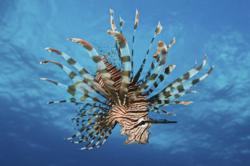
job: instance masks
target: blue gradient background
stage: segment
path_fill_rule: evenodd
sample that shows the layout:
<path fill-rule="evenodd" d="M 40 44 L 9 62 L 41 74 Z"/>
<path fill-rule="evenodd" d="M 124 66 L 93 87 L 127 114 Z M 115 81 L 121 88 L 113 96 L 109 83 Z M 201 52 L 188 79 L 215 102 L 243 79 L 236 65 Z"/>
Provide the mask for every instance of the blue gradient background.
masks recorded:
<path fill-rule="evenodd" d="M 246 0 L 180 0 L 175 1 L 165 0 L 135 1 L 131 0 L 115 1 L 80 0 L 76 1 L 58 0 L 0 0 L 0 153 L 0 166 L 53 166 L 94 165 L 148 165 L 223 166 L 250 166 L 250 99 L 249 95 L 250 83 L 250 14 L 249 10 L 250 2 Z M 169 78 L 169 82 L 188 69 L 206 53 L 210 64 L 216 65 L 216 69 L 210 77 L 195 88 L 199 93 L 186 96 L 184 99 L 192 99 L 195 103 L 187 107 L 174 106 L 168 109 L 176 111 L 177 116 L 172 119 L 179 120 L 177 125 L 159 125 L 151 127 L 150 143 L 146 145 L 124 145 L 124 137 L 120 136 L 118 126 L 102 148 L 91 151 L 79 151 L 80 147 L 63 140 L 74 132 L 70 119 L 74 114 L 75 107 L 71 105 L 46 105 L 47 100 L 67 98 L 67 94 L 60 89 L 40 81 L 39 77 L 46 76 L 68 82 L 67 78 L 62 71 L 52 65 L 40 66 L 39 61 L 45 59 L 62 59 L 50 55 L 43 49 L 48 46 L 55 47 L 72 55 L 93 72 L 95 67 L 82 48 L 65 40 L 69 37 L 82 37 L 94 44 L 98 48 L 107 50 L 113 47 L 113 39 L 105 33 L 109 25 L 108 11 L 110 7 L 114 9 L 117 17 L 122 16 L 126 22 L 124 32 L 130 42 L 131 40 L 135 9 L 138 8 L 141 14 L 136 43 L 136 67 L 142 59 L 157 22 L 161 20 L 164 30 L 158 40 L 170 41 L 172 37 L 176 37 L 177 43 L 169 53 L 169 63 L 176 64 L 177 68 Z"/>

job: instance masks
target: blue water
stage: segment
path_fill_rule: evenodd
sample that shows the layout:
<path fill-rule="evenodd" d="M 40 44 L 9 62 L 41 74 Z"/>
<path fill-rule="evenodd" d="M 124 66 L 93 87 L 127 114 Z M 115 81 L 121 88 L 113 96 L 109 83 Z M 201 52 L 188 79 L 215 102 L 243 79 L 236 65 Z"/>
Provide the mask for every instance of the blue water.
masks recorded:
<path fill-rule="evenodd" d="M 250 22 L 249 1 L 245 0 L 209 0 L 205 1 L 193 0 L 172 1 L 166 0 L 132 1 L 134 0 L 110 1 L 86 0 L 82 1 L 54 0 L 0 0 L 0 7 L 0 133 L 0 166 L 46 166 L 107 165 L 149 165 L 222 166 L 250 166 L 250 99 L 249 95 L 250 83 Z M 209 65 L 215 65 L 215 70 L 211 76 L 195 88 L 199 92 L 183 98 L 190 99 L 195 102 L 190 106 L 173 107 L 169 108 L 178 114 L 173 118 L 179 122 L 175 125 L 160 125 L 151 127 L 150 143 L 146 145 L 124 145 L 125 138 L 119 134 L 119 126 L 101 149 L 90 151 L 81 151 L 79 145 L 73 145 L 63 139 L 74 133 L 70 118 L 75 114 L 75 107 L 71 105 L 47 105 L 46 102 L 51 99 L 64 99 L 68 96 L 61 89 L 40 81 L 38 77 L 47 77 L 57 79 L 67 83 L 67 78 L 62 71 L 52 65 L 39 65 L 40 60 L 48 59 L 61 60 L 59 57 L 50 55 L 43 49 L 48 46 L 55 47 L 64 51 L 75 57 L 82 64 L 93 72 L 95 67 L 82 48 L 65 40 L 69 37 L 81 37 L 91 42 L 98 48 L 109 51 L 114 45 L 113 39 L 105 33 L 109 26 L 109 20 L 108 11 L 110 7 L 115 10 L 116 20 L 121 15 L 125 21 L 124 32 L 130 42 L 131 40 L 134 15 L 136 9 L 140 10 L 140 23 L 137 34 L 136 43 L 136 67 L 138 68 L 147 48 L 157 22 L 160 20 L 164 28 L 162 34 L 157 40 L 169 41 L 175 36 L 178 43 L 170 50 L 168 61 L 172 64 L 176 64 L 177 68 L 169 78 L 169 82 L 201 60 L 205 53 L 208 57 Z"/>

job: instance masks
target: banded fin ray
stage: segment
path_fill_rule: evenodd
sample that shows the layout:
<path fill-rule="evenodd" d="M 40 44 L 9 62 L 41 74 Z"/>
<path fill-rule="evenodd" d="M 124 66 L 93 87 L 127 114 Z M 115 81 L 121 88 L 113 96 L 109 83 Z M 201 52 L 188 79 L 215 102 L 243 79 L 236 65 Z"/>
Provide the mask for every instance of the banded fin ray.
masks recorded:
<path fill-rule="evenodd" d="M 156 53 L 153 56 L 154 60 L 153 61 L 150 66 L 151 66 L 151 67 L 147 73 L 145 78 L 144 79 L 145 82 L 149 77 L 156 66 L 162 68 L 166 63 L 169 50 L 176 42 L 176 40 L 174 37 L 168 45 L 163 42 L 164 41 L 159 41 L 158 44 Z"/>
<path fill-rule="evenodd" d="M 87 52 L 91 58 L 97 65 L 97 70 L 100 74 L 101 73 L 102 78 L 106 84 L 107 83 L 110 86 L 114 85 L 113 84 L 112 80 L 111 82 L 110 79 L 110 74 L 107 72 L 106 67 L 102 59 L 103 59 L 98 53 L 96 49 L 88 42 L 82 39 L 78 38 L 71 38 L 67 39 L 73 42 L 76 43 L 77 43 L 84 47 Z"/>
<path fill-rule="evenodd" d="M 82 77 L 87 79 L 92 80 L 94 79 L 85 68 L 84 68 L 73 58 L 67 54 L 56 49 L 54 48 L 48 47 L 44 49 L 48 51 L 48 52 L 52 52 L 56 54 L 61 56 L 68 64 L 74 68 L 80 73 Z"/>
<path fill-rule="evenodd" d="M 176 100 L 174 101 L 167 99 L 169 100 L 157 100 L 153 102 L 152 103 L 150 108 L 153 109 L 151 108 L 158 110 L 159 108 L 165 106 L 163 107 L 170 105 L 185 105 L 185 106 L 189 105 L 193 103 L 192 101 L 180 101 Z"/>
<path fill-rule="evenodd" d="M 92 97 L 94 96 L 90 95 L 86 89 L 80 90 L 82 89 L 77 88 L 77 86 L 73 85 L 71 85 L 69 86 L 59 82 L 55 80 L 53 80 L 46 78 L 40 78 L 40 80 L 46 81 L 55 85 L 59 87 L 61 87 L 65 90 L 72 96 L 81 101 L 85 101 L 86 99 L 90 99 L 95 102 L 99 102 L 103 104 L 105 103 L 96 97 Z"/>
<path fill-rule="evenodd" d="M 80 104 L 84 104 L 82 102 L 73 97 L 71 97 L 71 98 L 59 100 L 51 100 L 46 104 L 55 104 L 68 103 L 72 103 L 77 105 Z"/>
<path fill-rule="evenodd" d="M 185 73 L 180 77 L 179 77 L 171 83 L 166 86 L 160 93 L 164 92 L 169 91 L 172 89 L 174 89 L 178 86 L 182 84 L 186 81 L 188 80 L 200 72 L 206 64 L 206 58 L 204 58 L 202 63 L 199 66 L 195 67 L 192 68 Z M 160 95 L 156 95 L 149 98 L 154 98 Z"/>
<path fill-rule="evenodd" d="M 122 35 L 122 32 L 125 22 L 122 17 L 119 17 L 119 20 L 120 32 Z"/>
<path fill-rule="evenodd" d="M 102 96 L 104 95 L 107 96 L 107 95 L 106 91 L 99 86 L 95 81 L 93 76 L 89 74 L 89 72 L 83 67 L 73 58 L 67 54 L 58 50 L 54 48 L 46 47 L 48 48 L 44 48 L 49 52 L 52 52 L 57 54 L 58 55 L 62 56 L 68 64 L 77 70 L 80 75 L 81 75 L 83 79 L 82 82 L 86 84 L 94 90 L 95 90 L 95 92 Z"/>
<path fill-rule="evenodd" d="M 120 52 L 121 52 L 121 59 L 122 65 L 121 78 L 122 76 L 121 82 L 120 93 L 125 94 L 123 93 L 127 93 L 128 89 L 128 86 L 130 82 L 131 64 L 131 57 L 128 45 L 125 37 L 120 33 L 116 31 L 108 30 L 108 34 L 114 37 L 114 38 L 118 44 Z"/>
<path fill-rule="evenodd" d="M 184 95 L 189 92 L 192 87 L 196 84 L 208 77 L 208 75 L 212 72 L 214 67 L 210 67 L 210 69 L 204 74 L 200 77 L 187 82 L 179 85 L 175 88 L 171 90 L 166 90 L 153 97 L 152 97 L 148 100 L 152 100 L 153 101 L 157 99 L 160 100 L 168 100 L 173 101 L 178 98 Z"/>
<path fill-rule="evenodd" d="M 150 88 L 146 88 L 143 93 L 144 94 L 148 96 L 152 93 L 154 92 L 154 91 L 160 84 L 161 83 L 165 80 L 167 76 L 171 74 L 172 72 L 176 67 L 176 65 L 169 65 L 164 69 L 163 73 L 161 72 L 159 73 L 162 73 L 156 76 L 158 76 L 155 81 L 151 84 L 152 85 L 148 87 Z"/>
<path fill-rule="evenodd" d="M 163 41 L 159 41 L 158 44 L 157 53 L 155 54 L 158 54 L 153 61 L 150 66 L 150 68 L 141 86 L 140 91 L 142 93 L 148 89 L 148 87 L 154 83 L 156 84 L 155 81 L 160 73 L 162 73 L 162 69 L 165 63 L 166 63 L 167 49 L 166 45 Z M 160 65 L 154 65 L 155 61 L 160 63 L 158 64 Z M 167 68 L 164 69 L 167 70 Z"/>
<path fill-rule="evenodd" d="M 77 132 L 77 133 L 66 139 L 76 144 L 83 143 L 84 143 L 84 146 L 80 149 L 83 150 L 90 150 L 94 148 L 98 148 L 104 144 L 111 133 L 112 129 L 113 129 L 114 125 L 107 124 L 106 117 L 107 119 L 107 115 L 104 111 L 97 107 L 93 107 L 88 110 L 83 112 L 77 116 L 74 120 L 75 124 L 80 127 Z"/>
<path fill-rule="evenodd" d="M 137 72 L 134 77 L 132 83 L 136 84 L 135 83 L 139 80 L 142 70 L 143 71 L 147 58 L 149 53 L 152 48 L 152 46 L 156 37 L 161 33 L 162 29 L 162 25 L 159 23 L 161 22 L 159 22 L 156 28 L 153 36 L 150 42 L 150 44 L 146 52 L 146 56 L 145 54 L 142 64 Z"/>
<path fill-rule="evenodd" d="M 75 89 L 77 88 L 82 89 L 83 87 L 84 91 L 87 91 L 89 93 L 96 93 L 96 94 L 101 96 L 98 96 L 103 98 L 103 96 L 91 86 L 91 87 L 86 84 L 85 83 L 81 81 L 81 79 L 76 73 L 66 66 L 65 66 L 58 62 L 50 60 L 43 60 L 45 61 L 41 61 L 40 64 L 46 64 L 51 63 L 56 65 L 60 67 L 69 77 L 69 78 L 73 80 L 74 84 L 70 86 L 78 85 L 74 87 L 76 88 Z M 81 88 L 79 88 L 80 86 Z"/>
<path fill-rule="evenodd" d="M 136 12 L 135 17 L 133 30 L 132 43 L 131 58 L 132 62 L 131 60 L 131 78 L 133 78 L 134 64 L 133 65 L 134 53 L 135 38 L 137 27 L 138 29 L 139 21 L 139 12 L 136 8 Z"/>
<path fill-rule="evenodd" d="M 75 72 L 66 66 L 56 61 L 48 60 L 44 60 L 39 63 L 41 64 L 46 64 L 50 63 L 54 64 L 59 67 L 67 74 L 70 79 L 74 82 L 81 80 L 82 79 L 78 76 L 77 75 Z"/>

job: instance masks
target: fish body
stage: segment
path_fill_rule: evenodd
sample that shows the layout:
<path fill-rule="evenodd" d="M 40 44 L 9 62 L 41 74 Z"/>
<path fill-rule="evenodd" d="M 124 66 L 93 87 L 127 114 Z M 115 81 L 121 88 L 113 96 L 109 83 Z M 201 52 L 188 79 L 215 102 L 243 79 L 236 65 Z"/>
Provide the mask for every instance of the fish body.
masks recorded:
<path fill-rule="evenodd" d="M 151 50 L 157 37 L 161 32 L 163 28 L 159 21 L 155 29 L 154 33 L 139 70 L 135 73 L 133 60 L 135 52 L 134 48 L 135 42 L 135 36 L 139 21 L 139 12 L 136 10 L 134 26 L 134 30 L 132 38 L 132 49 L 130 50 L 129 45 L 126 38 L 122 32 L 125 21 L 120 17 L 119 30 L 114 21 L 114 12 L 111 8 L 110 13 L 110 29 L 106 32 L 113 37 L 115 42 L 116 53 L 121 63 L 121 67 L 118 67 L 110 62 L 108 55 L 103 55 L 99 54 L 92 44 L 85 40 L 78 38 L 69 38 L 68 40 L 83 47 L 86 52 L 96 65 L 96 72 L 93 76 L 88 70 L 78 63 L 74 58 L 67 54 L 54 48 L 46 48 L 46 50 L 60 56 L 67 62 L 67 66 L 56 61 L 46 60 L 42 61 L 41 64 L 52 64 L 57 66 L 63 70 L 73 82 L 68 86 L 57 81 L 45 78 L 40 79 L 60 87 L 66 91 L 71 97 L 61 100 L 49 101 L 49 104 L 60 103 L 72 103 L 80 106 L 77 114 L 72 120 L 76 127 L 76 133 L 67 139 L 73 143 L 82 144 L 82 149 L 86 149 L 90 150 L 102 146 L 111 134 L 114 127 L 117 125 L 121 125 L 121 134 L 127 136 L 126 144 L 135 143 L 144 144 L 148 143 L 149 137 L 149 128 L 154 124 L 163 124 L 176 123 L 175 121 L 164 119 L 155 119 L 149 116 L 149 113 L 155 113 L 163 115 L 173 115 L 172 111 L 168 112 L 164 108 L 169 105 L 173 105 L 177 104 L 188 105 L 192 103 L 191 101 L 181 101 L 179 98 L 192 91 L 192 87 L 206 78 L 212 71 L 214 67 L 210 67 L 207 72 L 199 77 L 193 78 L 203 70 L 207 62 L 205 57 L 201 64 L 193 67 L 169 84 L 163 84 L 166 79 L 177 66 L 167 63 L 168 53 L 177 40 L 175 38 L 168 44 L 162 41 L 158 41 L 156 52 L 151 54 Z M 154 58 L 148 68 L 144 67 L 150 55 Z M 141 74 L 145 69 L 146 75 Z"/>

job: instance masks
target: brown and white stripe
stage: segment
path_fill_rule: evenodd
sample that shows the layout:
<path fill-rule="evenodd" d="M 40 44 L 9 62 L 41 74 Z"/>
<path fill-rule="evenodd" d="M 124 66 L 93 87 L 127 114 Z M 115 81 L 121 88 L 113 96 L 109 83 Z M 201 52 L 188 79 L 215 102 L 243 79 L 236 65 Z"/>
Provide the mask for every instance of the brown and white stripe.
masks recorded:
<path fill-rule="evenodd" d="M 93 76 L 73 58 L 65 53 L 53 48 L 47 48 L 48 52 L 53 52 L 63 57 L 69 65 L 68 67 L 56 61 L 48 60 L 41 61 L 41 65 L 50 63 L 58 66 L 66 73 L 73 83 L 66 85 L 54 80 L 46 78 L 40 78 L 43 80 L 65 89 L 72 97 L 62 100 L 57 100 L 51 101 L 47 104 L 65 103 L 84 104 L 79 110 L 77 114 L 72 120 L 76 127 L 77 132 L 67 139 L 70 141 L 77 144 L 83 143 L 82 149 L 90 150 L 94 148 L 98 148 L 106 142 L 116 124 L 121 125 L 121 134 L 127 136 L 126 144 L 133 143 L 137 143 L 144 144 L 148 142 L 149 134 L 148 130 L 152 124 L 173 123 L 177 122 L 164 119 L 152 119 L 149 114 L 151 112 L 163 115 L 174 115 L 174 111 L 166 111 L 164 106 L 180 104 L 183 105 L 188 105 L 192 103 L 191 101 L 181 101 L 177 99 L 190 92 L 192 87 L 209 76 L 213 69 L 213 66 L 203 75 L 195 79 L 191 79 L 203 70 L 206 64 L 206 59 L 198 66 L 192 68 L 174 81 L 161 89 L 159 87 L 159 93 L 156 91 L 159 86 L 174 69 L 176 65 L 166 65 L 167 57 L 169 49 L 175 44 L 175 38 L 167 45 L 161 41 L 158 44 L 157 50 L 153 57 L 154 59 L 145 77 L 141 78 L 141 74 L 144 69 L 149 53 L 152 48 L 155 38 L 161 33 L 162 29 L 160 21 L 155 29 L 154 35 L 151 40 L 142 63 L 134 77 L 133 72 L 133 63 L 135 36 L 139 21 L 139 13 L 136 9 L 134 24 L 134 30 L 132 38 L 132 51 L 130 52 L 128 43 L 122 32 L 124 24 L 124 20 L 120 18 L 120 27 L 118 31 L 114 19 L 114 11 L 110 8 L 110 29 L 107 33 L 114 37 L 119 58 L 121 61 L 121 69 L 109 62 L 107 57 L 100 56 L 95 48 L 88 42 L 79 38 L 69 38 L 70 41 L 80 44 L 87 52 L 92 60 L 97 64 L 97 72 Z M 73 70 L 76 69 L 78 73 Z"/>

